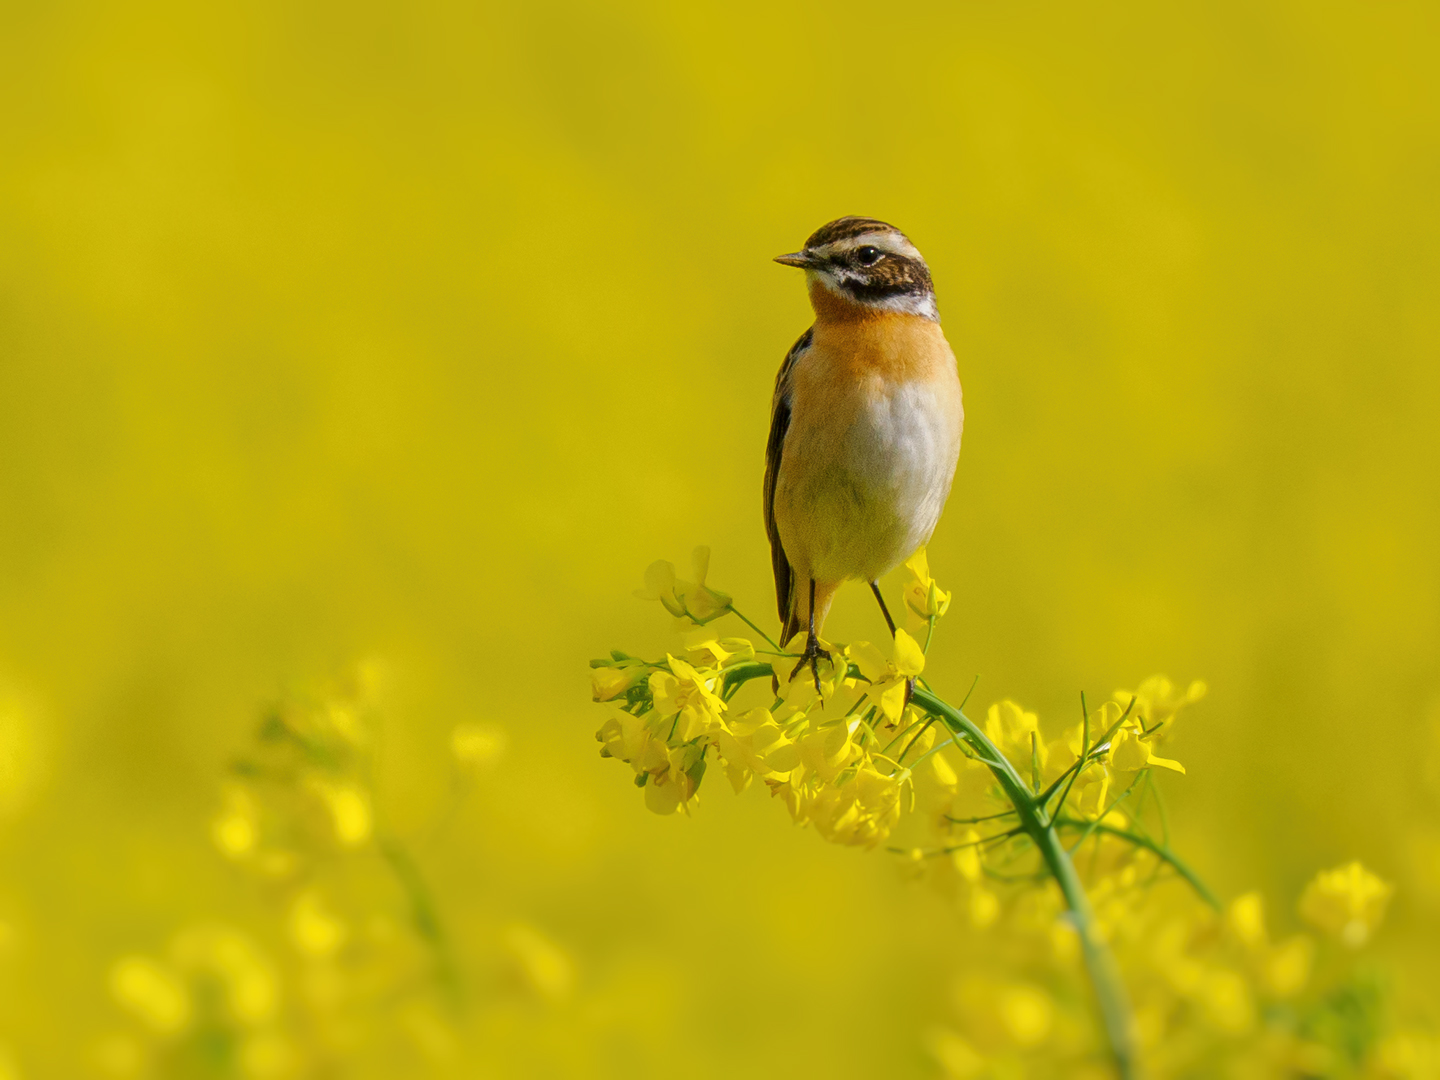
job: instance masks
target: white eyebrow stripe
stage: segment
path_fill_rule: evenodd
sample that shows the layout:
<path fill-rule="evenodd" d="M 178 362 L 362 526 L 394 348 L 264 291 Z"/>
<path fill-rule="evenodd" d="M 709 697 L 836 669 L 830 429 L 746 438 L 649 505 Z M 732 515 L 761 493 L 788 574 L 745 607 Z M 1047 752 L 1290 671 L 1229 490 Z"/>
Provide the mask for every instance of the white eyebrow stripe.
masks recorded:
<path fill-rule="evenodd" d="M 815 250 L 815 254 L 822 257 L 852 251 L 863 246 L 873 246 L 884 252 L 920 261 L 924 261 L 917 249 L 902 235 L 896 232 L 872 231 L 853 237 L 832 242 Z"/>

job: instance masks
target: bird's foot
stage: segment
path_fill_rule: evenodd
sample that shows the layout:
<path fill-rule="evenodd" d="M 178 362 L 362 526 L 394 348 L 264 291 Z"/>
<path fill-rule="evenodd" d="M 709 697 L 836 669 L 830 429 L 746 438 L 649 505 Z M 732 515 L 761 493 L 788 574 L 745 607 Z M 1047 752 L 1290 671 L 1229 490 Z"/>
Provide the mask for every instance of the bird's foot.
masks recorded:
<path fill-rule="evenodd" d="M 811 667 L 815 688 L 818 695 L 820 692 L 820 681 L 818 671 L 818 662 L 822 658 L 828 662 L 832 660 L 831 654 L 820 647 L 818 639 L 812 636 L 807 639 L 805 649 L 790 675 L 791 682 L 799 674 L 808 663 Z"/>

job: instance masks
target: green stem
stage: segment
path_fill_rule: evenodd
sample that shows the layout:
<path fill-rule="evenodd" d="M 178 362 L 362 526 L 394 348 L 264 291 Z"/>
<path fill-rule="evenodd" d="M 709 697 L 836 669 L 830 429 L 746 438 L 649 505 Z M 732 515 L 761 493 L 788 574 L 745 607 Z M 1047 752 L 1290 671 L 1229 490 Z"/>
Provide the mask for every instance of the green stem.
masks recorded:
<path fill-rule="evenodd" d="M 772 639 L 766 632 L 753 622 L 736 608 L 732 604 L 726 609 L 732 614 L 736 616 L 754 631 L 759 634 L 776 650 L 783 655 L 782 646 Z"/>
<path fill-rule="evenodd" d="M 758 677 L 771 676 L 774 672 L 772 667 L 769 663 L 747 662 L 735 666 L 725 670 L 722 680 L 722 691 L 727 691 L 733 686 L 737 686 Z"/>
<path fill-rule="evenodd" d="M 1126 992 L 1111 954 L 1095 932 L 1093 912 L 1078 873 L 1059 838 L 1058 831 L 1015 768 L 972 721 L 928 691 L 915 690 L 914 703 L 942 720 L 958 740 L 964 738 L 975 749 L 977 758 L 987 765 L 1017 812 L 1020 829 L 1030 836 L 1065 899 L 1071 922 L 1077 932 L 1120 1080 L 1130 1080 L 1137 1075 L 1134 1045 L 1134 1024 Z"/>
<path fill-rule="evenodd" d="M 439 919 L 433 897 L 413 858 L 402 844 L 391 836 L 378 836 L 377 846 L 409 901 L 413 927 L 433 953 L 437 981 L 452 1007 L 458 1012 L 461 1006 L 461 987 L 458 969 Z"/>

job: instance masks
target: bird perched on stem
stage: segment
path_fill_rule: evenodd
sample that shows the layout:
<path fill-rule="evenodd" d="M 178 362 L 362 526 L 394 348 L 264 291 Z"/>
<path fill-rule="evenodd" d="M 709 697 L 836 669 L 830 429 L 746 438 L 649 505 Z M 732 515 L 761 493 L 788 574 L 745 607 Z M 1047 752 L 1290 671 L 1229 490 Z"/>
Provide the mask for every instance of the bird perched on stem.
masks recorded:
<path fill-rule="evenodd" d="M 955 357 L 941 329 L 930 272 L 921 254 L 901 231 L 882 220 L 846 216 L 826 224 L 809 237 L 801 251 L 777 257 L 775 261 L 805 270 L 815 321 L 785 356 L 775 383 L 764 488 L 765 510 L 784 646 L 804 627 L 807 644 L 791 679 L 808 663 L 819 689 L 818 660 L 829 657 L 818 638 L 835 593 L 844 581 L 857 578 L 869 582 L 893 637 L 897 629 L 876 582 L 929 541 L 948 496 L 958 458 L 963 424 L 962 394 Z"/>

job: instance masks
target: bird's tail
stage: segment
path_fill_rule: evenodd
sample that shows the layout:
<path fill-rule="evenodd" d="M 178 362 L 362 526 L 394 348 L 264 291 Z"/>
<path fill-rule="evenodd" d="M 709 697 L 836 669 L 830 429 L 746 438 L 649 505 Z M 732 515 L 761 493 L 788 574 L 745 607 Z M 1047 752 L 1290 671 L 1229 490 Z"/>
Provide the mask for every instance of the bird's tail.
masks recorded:
<path fill-rule="evenodd" d="M 796 605 L 792 596 L 788 611 L 783 622 L 779 642 L 782 649 L 800 632 L 801 624 Z"/>

